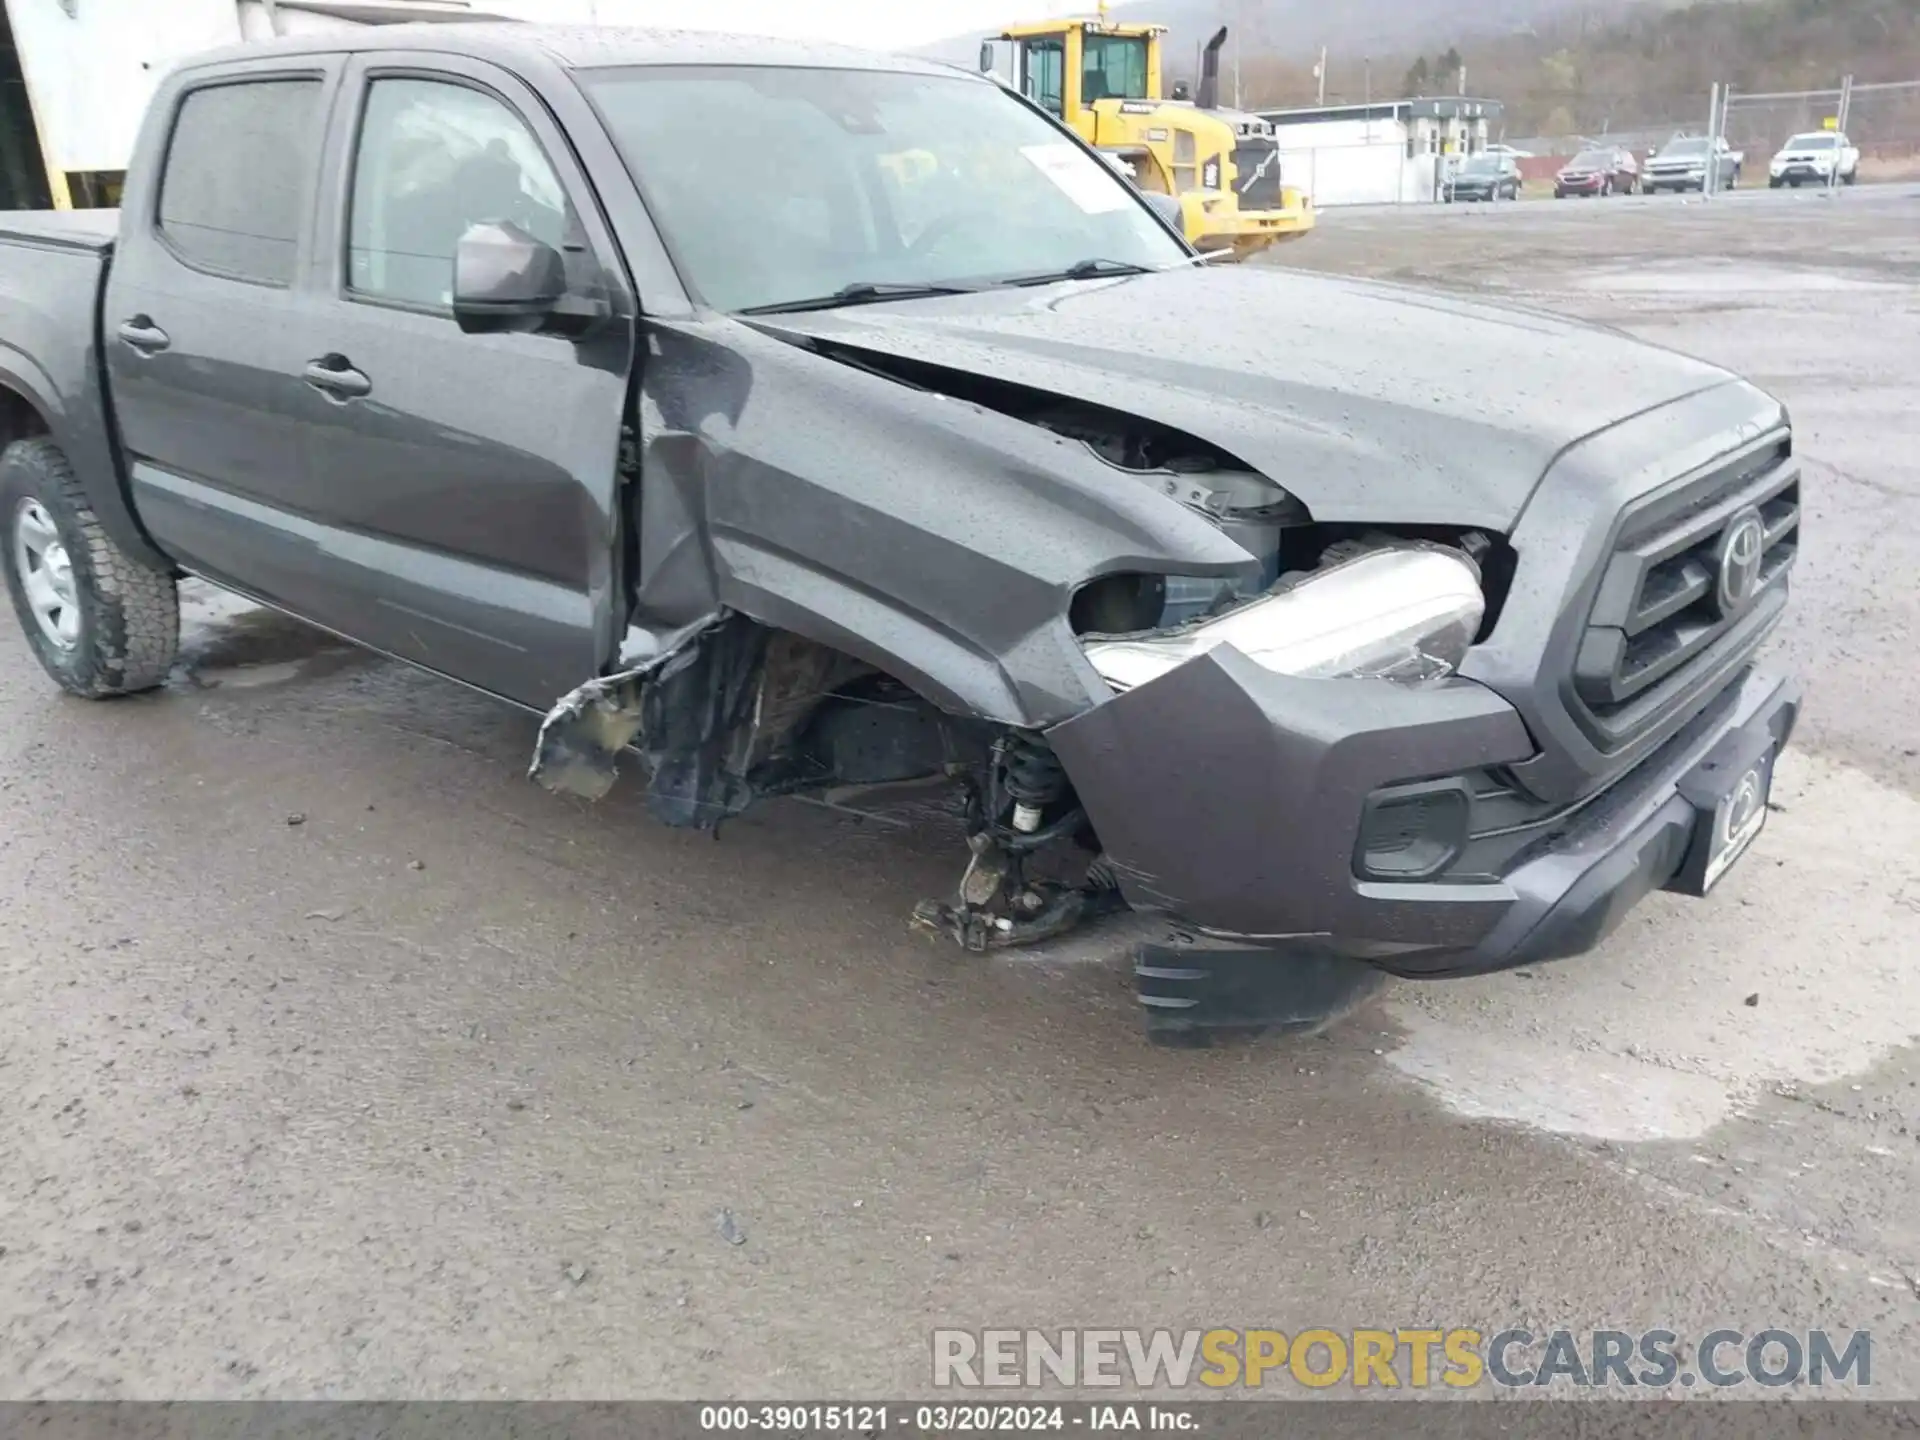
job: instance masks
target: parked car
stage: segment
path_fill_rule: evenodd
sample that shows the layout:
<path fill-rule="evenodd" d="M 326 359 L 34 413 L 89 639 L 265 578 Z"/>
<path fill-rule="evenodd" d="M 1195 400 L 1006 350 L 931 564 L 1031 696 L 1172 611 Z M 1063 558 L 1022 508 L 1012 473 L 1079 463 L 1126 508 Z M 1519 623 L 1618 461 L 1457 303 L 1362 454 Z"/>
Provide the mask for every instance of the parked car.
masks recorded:
<path fill-rule="evenodd" d="M 968 833 L 953 892 L 919 907 L 916 922 L 971 949 L 1047 942 L 1086 920 L 1139 914 L 1138 984 L 1162 1039 L 1272 1019 L 1330 973 L 1452 976 L 1579 954 L 1654 890 L 1705 894 L 1760 832 L 1773 761 L 1798 715 L 1798 687 L 1755 661 L 1786 607 L 1801 510 L 1789 419 L 1778 402 L 1723 369 L 1572 321 L 1272 267 L 1211 266 L 1063 124 L 991 80 L 938 64 L 795 42 L 480 24 L 317 34 L 189 61 L 160 82 L 118 212 L 0 216 L 0 566 L 33 654 L 75 696 L 106 697 L 158 687 L 176 662 L 178 577 L 196 575 L 542 716 L 531 773 L 550 788 L 595 798 L 631 765 L 662 822 L 708 830 L 769 796 L 915 781 L 958 787 Z"/>
<path fill-rule="evenodd" d="M 1744 152 L 1733 149 L 1723 135 L 1710 142 L 1706 137 L 1678 136 L 1671 140 L 1646 166 L 1643 187 L 1648 194 L 1664 190 L 1705 190 L 1710 172 L 1715 176 L 1715 190 L 1736 189 L 1742 173 Z"/>
<path fill-rule="evenodd" d="M 1808 183 L 1825 185 L 1835 181 L 1849 185 L 1857 182 L 1861 156 L 1859 151 L 1844 134 L 1830 131 L 1818 131 L 1797 135 L 1789 139 L 1771 161 L 1769 172 L 1770 188 L 1795 187 Z"/>
<path fill-rule="evenodd" d="M 1517 161 L 1489 151 L 1469 158 L 1447 178 L 1446 197 L 1448 201 L 1488 201 L 1519 198 L 1523 182 Z"/>
<path fill-rule="evenodd" d="M 1557 173 L 1555 180 L 1555 198 L 1565 198 L 1571 195 L 1606 196 L 1616 193 L 1633 194 L 1640 180 L 1639 163 L 1625 148 L 1608 146 L 1585 149 Z"/>

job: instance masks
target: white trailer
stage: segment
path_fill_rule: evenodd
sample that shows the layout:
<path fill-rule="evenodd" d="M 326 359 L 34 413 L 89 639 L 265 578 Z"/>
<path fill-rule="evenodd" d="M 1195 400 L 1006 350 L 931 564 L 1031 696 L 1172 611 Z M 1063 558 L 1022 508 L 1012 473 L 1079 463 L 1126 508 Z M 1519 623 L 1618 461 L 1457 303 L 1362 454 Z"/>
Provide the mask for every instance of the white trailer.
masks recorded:
<path fill-rule="evenodd" d="M 114 205 L 142 116 L 159 77 L 176 61 L 204 50 L 248 41 L 368 24 L 509 18 L 465 0 L 0 0 L 0 209 L 73 208 Z"/>

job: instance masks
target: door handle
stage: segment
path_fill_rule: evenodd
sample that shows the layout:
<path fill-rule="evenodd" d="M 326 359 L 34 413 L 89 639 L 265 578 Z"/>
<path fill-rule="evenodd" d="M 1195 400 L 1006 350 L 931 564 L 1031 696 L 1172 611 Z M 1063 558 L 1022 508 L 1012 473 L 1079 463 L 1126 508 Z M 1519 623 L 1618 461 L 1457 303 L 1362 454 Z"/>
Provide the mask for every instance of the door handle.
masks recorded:
<path fill-rule="evenodd" d="M 122 342 L 140 353 L 150 354 L 165 350 L 170 344 L 170 337 L 146 315 L 139 314 L 123 322 L 118 328 L 117 333 Z"/>
<path fill-rule="evenodd" d="M 369 377 L 353 367 L 342 355 L 330 355 L 309 363 L 302 372 L 306 383 L 338 402 L 363 397 L 370 393 L 373 387 Z"/>

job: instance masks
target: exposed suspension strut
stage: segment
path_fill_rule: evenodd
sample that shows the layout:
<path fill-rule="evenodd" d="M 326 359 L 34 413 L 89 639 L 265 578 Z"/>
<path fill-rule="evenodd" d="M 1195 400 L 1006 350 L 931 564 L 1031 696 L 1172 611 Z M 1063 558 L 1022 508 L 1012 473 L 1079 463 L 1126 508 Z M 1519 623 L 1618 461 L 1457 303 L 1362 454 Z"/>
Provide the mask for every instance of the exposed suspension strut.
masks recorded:
<path fill-rule="evenodd" d="M 1034 943 L 1065 933 L 1096 908 L 1117 904 L 1117 896 L 1104 887 L 1070 886 L 1026 879 L 1026 859 L 1047 844 L 1076 838 L 1086 826 L 1086 815 L 1073 795 L 1062 765 L 1042 738 L 1010 730 L 994 742 L 982 781 L 968 797 L 969 860 L 954 905 L 929 899 L 915 909 L 914 924 L 945 933 L 973 952 Z"/>

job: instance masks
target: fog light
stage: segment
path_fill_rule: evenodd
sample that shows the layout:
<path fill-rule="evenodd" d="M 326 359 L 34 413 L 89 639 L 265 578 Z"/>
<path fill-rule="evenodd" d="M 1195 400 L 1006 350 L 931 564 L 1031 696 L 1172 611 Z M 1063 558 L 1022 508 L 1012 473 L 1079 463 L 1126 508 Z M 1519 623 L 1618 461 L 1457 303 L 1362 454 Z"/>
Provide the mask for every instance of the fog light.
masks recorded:
<path fill-rule="evenodd" d="M 1379 792 L 1369 800 L 1362 819 L 1356 850 L 1356 868 L 1364 878 L 1393 881 L 1424 880 L 1440 874 L 1458 858 L 1467 844 L 1471 802 L 1466 786 L 1460 780 L 1447 780 Z"/>

